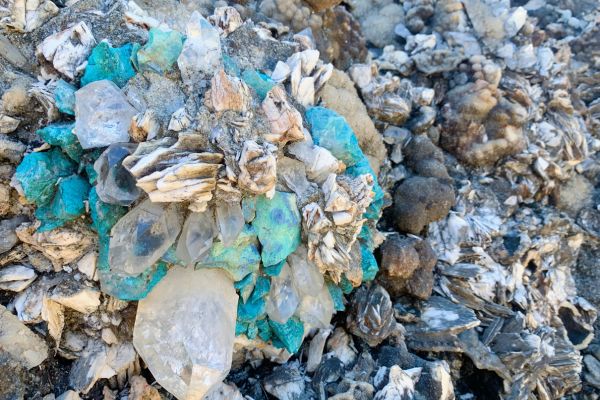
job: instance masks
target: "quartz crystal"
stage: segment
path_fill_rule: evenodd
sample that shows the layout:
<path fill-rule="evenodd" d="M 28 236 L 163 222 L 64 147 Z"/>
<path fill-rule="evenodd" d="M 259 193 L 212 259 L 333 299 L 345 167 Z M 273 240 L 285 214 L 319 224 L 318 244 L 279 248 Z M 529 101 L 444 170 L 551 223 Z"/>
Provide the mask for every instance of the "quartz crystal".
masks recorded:
<path fill-rule="evenodd" d="M 287 261 L 291 269 L 295 285 L 302 296 L 318 296 L 324 286 L 324 280 L 323 276 L 316 265 L 307 259 L 307 250 L 305 246 L 301 244 L 296 251 L 288 256 Z"/>
<path fill-rule="evenodd" d="M 304 295 L 296 311 L 296 314 L 307 328 L 325 328 L 329 326 L 334 310 L 334 304 L 328 289 L 325 285 L 323 285 L 316 296 Z"/>
<path fill-rule="evenodd" d="M 136 185 L 136 181 L 129 171 L 123 167 L 122 160 L 133 152 L 136 148 L 136 144 L 120 143 L 116 143 L 109 146 L 96 161 L 94 164 L 94 169 L 98 176 L 96 188 L 99 198 L 106 203 L 126 206 L 131 204 L 140 196 L 140 190 Z"/>
<path fill-rule="evenodd" d="M 186 220 L 181 234 L 178 240 L 176 251 L 177 257 L 187 265 L 193 264 L 205 258 L 212 246 L 214 237 L 216 236 L 216 229 L 212 212 L 208 211 L 200 213 L 191 212 Z"/>
<path fill-rule="evenodd" d="M 160 385 L 181 400 L 201 400 L 206 393 L 225 378 L 231 367 L 238 297 L 232 282 L 223 271 L 206 269 L 196 270 L 173 267 L 145 299 L 139 302 L 133 336 L 134 346 Z"/>
<path fill-rule="evenodd" d="M 235 241 L 244 226 L 245 222 L 241 206 L 239 202 L 229 202 L 221 201 L 216 206 L 216 214 L 219 230 L 221 240 L 224 246 L 229 246 Z"/>
<path fill-rule="evenodd" d="M 129 104 L 125 96 L 114 82 L 107 80 L 100 80 L 84 86 L 75 93 L 75 113 L 76 117 L 75 132 L 83 149 L 108 146 L 113 143 L 130 141 L 128 130 L 132 117 L 138 113 L 134 107 Z"/>
<path fill-rule="evenodd" d="M 179 209 L 176 204 L 162 205 L 146 200 L 127 213 L 112 229 L 110 242 L 109 261 L 111 269 L 133 276 L 141 273 L 160 259 L 160 258 L 175 241 L 181 229 L 182 222 Z"/>
<path fill-rule="evenodd" d="M 211 75 L 217 70 L 221 63 L 221 49 L 219 31 L 212 25 L 199 13 L 196 10 L 191 16 L 189 21 L 186 26 L 186 40 L 180 55 L 177 61 L 183 80 L 187 85 L 197 80 L 202 75 Z"/>
<path fill-rule="evenodd" d="M 271 286 L 266 307 L 267 313 L 270 319 L 280 323 L 285 323 L 294 313 L 299 303 L 299 297 L 298 292 L 294 284 L 294 280 L 291 269 L 286 263 L 283 267 L 279 275 L 271 278 Z"/>

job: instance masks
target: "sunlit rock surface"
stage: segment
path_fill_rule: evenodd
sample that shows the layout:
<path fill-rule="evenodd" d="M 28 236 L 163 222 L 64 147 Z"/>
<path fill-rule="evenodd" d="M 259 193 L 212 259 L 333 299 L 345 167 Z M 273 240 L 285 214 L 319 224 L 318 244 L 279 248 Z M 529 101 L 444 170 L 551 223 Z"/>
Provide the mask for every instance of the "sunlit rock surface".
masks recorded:
<path fill-rule="evenodd" d="M 167 275 L 138 306 L 133 341 L 136 349 L 160 384 L 179 399 L 200 399 L 226 376 L 231 366 L 235 330 L 236 310 L 238 297 L 231 281 L 223 271 L 203 269 L 196 270 L 174 267 Z"/>

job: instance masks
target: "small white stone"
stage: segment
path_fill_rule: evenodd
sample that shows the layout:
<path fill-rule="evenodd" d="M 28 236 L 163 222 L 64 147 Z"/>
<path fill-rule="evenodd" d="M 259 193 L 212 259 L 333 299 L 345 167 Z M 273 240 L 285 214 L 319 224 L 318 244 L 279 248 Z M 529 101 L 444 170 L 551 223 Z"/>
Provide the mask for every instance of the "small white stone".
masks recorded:
<path fill-rule="evenodd" d="M 83 256 L 77 263 L 77 269 L 82 273 L 86 275 L 87 279 L 92 280 L 96 280 L 98 279 L 96 271 L 96 266 L 97 254 L 95 251 L 91 251 Z"/>

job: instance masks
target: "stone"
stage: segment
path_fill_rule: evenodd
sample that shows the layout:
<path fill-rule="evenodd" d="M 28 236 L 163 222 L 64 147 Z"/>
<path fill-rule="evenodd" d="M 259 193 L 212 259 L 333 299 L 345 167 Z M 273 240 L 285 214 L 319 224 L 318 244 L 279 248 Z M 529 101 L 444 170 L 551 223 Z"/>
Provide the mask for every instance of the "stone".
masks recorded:
<path fill-rule="evenodd" d="M 210 76 L 217 71 L 222 62 L 221 57 L 221 47 L 219 33 L 218 29 L 212 25 L 198 12 L 194 10 L 186 26 L 186 39 L 180 54 L 177 59 L 177 63 L 182 76 L 183 81 L 188 85 L 198 82 L 203 77 Z"/>
<path fill-rule="evenodd" d="M 61 79 L 57 81 L 56 86 L 54 90 L 54 97 L 55 103 L 60 112 L 70 115 L 75 115 L 75 93 L 77 89 L 76 87 L 72 85 Z"/>
<path fill-rule="evenodd" d="M 140 188 L 136 186 L 136 180 L 131 174 L 122 164 L 123 159 L 133 153 L 136 148 L 136 144 L 120 143 L 114 143 L 109 146 L 100 156 L 94 164 L 94 169 L 97 174 L 96 186 L 96 190 L 99 197 L 105 203 L 125 206 L 130 205 L 138 199 L 141 192 Z"/>
<path fill-rule="evenodd" d="M 196 268 L 221 268 L 228 272 L 234 281 L 239 281 L 246 277 L 250 273 L 258 271 L 260 262 L 260 254 L 258 248 L 258 240 L 254 228 L 250 225 L 244 225 L 236 240 L 229 246 L 220 241 L 215 241 L 207 258 L 197 264 Z"/>
<path fill-rule="evenodd" d="M 388 337 L 396 328 L 397 324 L 394 317 L 393 306 L 388 293 L 383 287 L 375 284 L 368 287 L 362 286 L 353 294 L 352 303 L 352 310 L 347 319 L 347 325 L 350 332 L 355 335 L 363 339 L 372 347 L 376 346 Z"/>
<path fill-rule="evenodd" d="M 298 368 L 296 368 L 292 365 L 284 365 L 275 368 L 271 374 L 265 377 L 264 382 L 264 389 L 275 398 L 279 400 L 292 400 L 301 398 L 302 394 L 305 393 L 305 381 Z"/>
<path fill-rule="evenodd" d="M 116 84 L 108 80 L 100 80 L 89 84 L 78 90 L 75 94 L 76 99 L 75 110 L 76 121 L 75 126 L 75 133 L 84 149 L 109 146 L 110 144 L 129 141 L 129 135 L 128 130 L 132 119 L 137 113 L 136 109 L 131 105 Z"/>
<path fill-rule="evenodd" d="M 309 295 L 304 295 L 301 300 L 296 312 L 297 317 L 303 322 L 307 331 L 313 328 L 326 328 L 330 326 L 331 321 L 334 311 L 334 304 L 328 289 L 324 284 L 315 296 Z"/>
<path fill-rule="evenodd" d="M 266 305 L 266 312 L 271 320 L 283 324 L 287 322 L 290 317 L 294 314 L 299 304 L 300 297 L 297 289 L 294 283 L 294 278 L 291 270 L 288 264 L 284 264 L 279 275 L 271 278 L 271 282 L 269 294 Z"/>
<path fill-rule="evenodd" d="M 53 289 L 49 298 L 53 301 L 84 314 L 89 314 L 97 310 L 100 304 L 100 292 L 95 288 L 86 286 L 78 282 L 70 280 L 67 280 L 62 282 Z"/>
<path fill-rule="evenodd" d="M 78 393 L 72 390 L 68 390 L 60 395 L 60 396 L 55 399 L 57 400 L 81 400 L 81 399 Z"/>
<path fill-rule="evenodd" d="M 247 85 L 254 89 L 258 96 L 261 102 L 265 99 L 269 91 L 275 86 L 275 82 L 271 80 L 271 78 L 261 72 L 254 70 L 244 70 L 242 73 L 242 78 Z"/>
<path fill-rule="evenodd" d="M 79 162 L 84 151 L 78 141 L 77 136 L 73 133 L 74 123 L 58 123 L 56 124 L 51 124 L 35 132 L 47 143 L 52 146 L 58 146 L 74 161 Z"/>
<path fill-rule="evenodd" d="M 231 281 L 223 271 L 205 269 L 195 270 L 174 267 L 144 300 L 139 302 L 133 336 L 134 346 L 160 385 L 179 399 L 200 399 L 214 386 L 220 383 L 227 375 L 231 367 L 238 297 Z"/>
<path fill-rule="evenodd" d="M 25 216 L 15 216 L 15 217 L 4 219 L 0 222 L 0 254 L 4 253 L 8 251 L 14 247 L 19 241 L 15 231 L 17 227 L 27 220 Z"/>
<path fill-rule="evenodd" d="M 62 226 L 68 222 L 75 220 L 86 212 L 86 206 L 85 202 L 87 201 L 90 188 L 88 181 L 78 175 L 73 175 L 59 180 L 56 187 L 56 192 L 54 197 L 50 203 L 40 205 L 35 211 L 35 217 L 43 223 L 38 229 L 38 232 L 42 232 L 52 230 Z"/>
<path fill-rule="evenodd" d="M 128 400 L 162 400 L 159 391 L 154 387 L 148 384 L 145 378 L 139 375 L 129 378 L 130 388 Z"/>
<path fill-rule="evenodd" d="M 140 274 L 160 259 L 167 250 L 175 241 L 181 230 L 182 224 L 182 217 L 177 204 L 162 205 L 145 200 L 129 212 L 114 225 L 111 231 L 109 258 L 110 268 L 131 276 Z"/>
<path fill-rule="evenodd" d="M 15 177 L 22 189 L 27 200 L 37 205 L 41 205 L 46 204 L 52 200 L 56 189 L 56 185 L 59 179 L 67 177 L 71 175 L 75 172 L 75 164 L 70 160 L 58 149 L 51 149 L 50 151 L 44 152 L 36 152 L 26 155 L 16 169 Z"/>
<path fill-rule="evenodd" d="M 129 79 L 135 75 L 135 71 L 131 62 L 134 45 L 129 43 L 117 48 L 112 47 L 108 42 L 102 41 L 92 50 L 91 54 L 88 58 L 88 62 L 84 74 L 81 79 L 81 87 L 85 86 L 92 82 L 103 80 L 109 80 L 115 83 L 119 88 L 123 88 Z"/>
<path fill-rule="evenodd" d="M 2 328 L 0 331 L 0 348 L 27 369 L 31 369 L 41 364 L 48 356 L 48 348 L 44 341 L 36 335 L 15 316 L 3 306 L 0 304 L 0 325 Z"/>
<path fill-rule="evenodd" d="M 317 296 L 321 291 L 324 286 L 324 280 L 323 276 L 315 264 L 308 260 L 307 255 L 307 250 L 304 245 L 300 245 L 294 253 L 290 254 L 287 258 L 287 262 L 291 270 L 296 288 L 297 288 L 301 296 L 309 295 L 310 296 Z"/>
<path fill-rule="evenodd" d="M 413 398 L 415 393 L 415 384 L 420 377 L 422 368 L 414 368 L 404 371 L 397 365 L 395 365 L 390 368 L 389 375 L 389 383 L 378 392 L 375 395 L 374 400 L 388 400 L 409 398 Z"/>
<path fill-rule="evenodd" d="M 256 208 L 256 216 L 251 225 L 256 229 L 259 240 L 262 246 L 261 256 L 263 264 L 269 266 L 277 264 L 283 260 L 297 248 L 301 241 L 301 219 L 300 214 L 296 205 L 296 198 L 295 194 L 276 191 L 272 199 L 262 196 L 257 197 Z"/>
<path fill-rule="evenodd" d="M 230 246 L 235 241 L 242 230 L 244 228 L 245 222 L 241 206 L 239 202 L 232 202 L 222 201 L 217 203 L 215 211 L 216 219 L 219 230 L 219 237 L 224 246 Z"/>
<path fill-rule="evenodd" d="M 436 332 L 459 333 L 472 328 L 479 326 L 481 322 L 476 316 L 474 311 L 460 304 L 454 303 L 444 297 L 436 296 L 432 296 L 428 301 L 423 303 L 421 309 L 420 320 L 413 329 L 418 332 L 425 332 L 429 333 Z"/>
<path fill-rule="evenodd" d="M 9 265 L 0 269 L 0 289 L 16 292 L 24 290 L 36 279 L 37 275 L 33 269 L 22 265 Z"/>
<path fill-rule="evenodd" d="M 176 254 L 179 259 L 189 266 L 201 261 L 207 257 L 212 246 L 213 240 L 217 235 L 217 231 L 212 213 L 209 211 L 200 213 L 192 212 L 187 217 L 177 243 Z"/>
<path fill-rule="evenodd" d="M 296 316 L 288 319 L 286 323 L 280 323 L 269 319 L 269 325 L 273 332 L 276 338 L 273 338 L 273 344 L 277 347 L 282 347 L 292 354 L 298 351 L 302 343 L 305 331 L 303 323 Z"/>
<path fill-rule="evenodd" d="M 138 49 L 134 49 L 134 53 L 133 57 L 134 63 L 138 70 L 143 71 L 152 71 L 161 74 L 170 71 L 177 60 L 182 50 L 184 41 L 184 36 L 177 31 L 159 28 L 151 28 L 149 32 L 148 41 L 144 46 Z"/>

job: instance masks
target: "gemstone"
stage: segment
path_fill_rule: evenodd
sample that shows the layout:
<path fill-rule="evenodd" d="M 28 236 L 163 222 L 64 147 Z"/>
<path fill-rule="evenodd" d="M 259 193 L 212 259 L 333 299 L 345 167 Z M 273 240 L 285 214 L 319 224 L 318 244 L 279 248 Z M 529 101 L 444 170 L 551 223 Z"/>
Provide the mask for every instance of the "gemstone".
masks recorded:
<path fill-rule="evenodd" d="M 159 384 L 179 399 L 201 399 L 214 386 L 220 383 L 227 375 L 231 366 L 235 335 L 236 313 L 238 298 L 232 282 L 223 271 L 202 269 L 196 270 L 174 267 L 168 273 L 147 297 L 139 302 L 133 336 L 133 342 L 137 351 L 148 367 Z"/>
<path fill-rule="evenodd" d="M 236 239 L 242 230 L 245 224 L 245 221 L 242 208 L 239 202 L 230 202 L 222 201 L 216 204 L 216 216 L 219 229 L 219 236 L 224 246 L 230 246 Z"/>
<path fill-rule="evenodd" d="M 158 261 L 161 257 L 175 241 L 181 230 L 182 221 L 179 207 L 175 204 L 164 205 L 145 200 L 129 212 L 115 224 L 111 232 L 109 260 L 111 269 L 132 276 L 141 273 Z"/>
<path fill-rule="evenodd" d="M 69 157 L 75 161 L 79 162 L 83 152 L 83 150 L 77 138 L 73 132 L 74 124 L 72 123 L 56 123 L 58 124 L 53 124 L 36 131 L 36 132 L 47 144 L 60 147 Z"/>
<path fill-rule="evenodd" d="M 271 278 L 271 285 L 269 295 L 267 300 L 266 309 L 268 315 L 271 320 L 281 323 L 285 323 L 295 312 L 300 300 L 297 288 L 294 284 L 294 279 L 290 267 L 285 263 L 279 275 Z"/>
<path fill-rule="evenodd" d="M 184 83 L 190 84 L 195 81 L 199 81 L 202 76 L 211 76 L 221 66 L 221 49 L 219 31 L 212 25 L 199 13 L 193 12 L 189 21 L 186 26 L 186 40 L 183 46 L 181 53 L 177 59 L 177 63 L 180 70 Z"/>
<path fill-rule="evenodd" d="M 96 189 L 99 197 L 103 202 L 111 204 L 126 206 L 131 204 L 139 198 L 141 191 L 136 185 L 136 180 L 127 169 L 123 167 L 122 163 L 123 159 L 133 153 L 137 147 L 135 144 L 121 143 L 116 143 L 109 146 L 100 156 L 94 164 L 94 169 L 97 174 L 97 180 Z"/>
<path fill-rule="evenodd" d="M 54 97 L 55 103 L 60 112 L 70 115 L 75 115 L 75 93 L 77 89 L 76 87 L 72 85 L 61 79 L 57 81 L 56 86 L 54 90 Z"/>
<path fill-rule="evenodd" d="M 149 32 L 148 42 L 142 47 L 135 52 L 133 57 L 134 63 L 140 71 L 152 71 L 161 74 L 170 71 L 180 54 L 183 48 L 184 36 L 180 33 L 173 30 L 164 30 L 161 28 L 152 28 Z"/>
<path fill-rule="evenodd" d="M 188 215 L 177 243 L 176 254 L 177 258 L 185 263 L 185 265 L 192 265 L 206 258 L 212 246 L 214 237 L 216 236 L 216 229 L 212 212 L 208 211 L 200 213 L 193 212 Z"/>
<path fill-rule="evenodd" d="M 131 57 L 134 46 L 130 43 L 126 44 L 122 47 L 114 48 L 107 42 L 103 41 L 94 48 L 88 59 L 88 63 L 81 81 L 81 85 L 84 86 L 92 82 L 106 79 L 112 81 L 120 88 L 124 87 L 128 80 L 135 75 L 135 71 L 131 62 Z"/>
<path fill-rule="evenodd" d="M 108 146 L 114 143 L 130 141 L 128 131 L 132 117 L 138 113 L 128 102 L 125 96 L 114 82 L 107 80 L 100 80 L 89 84 L 78 90 L 75 94 L 76 99 L 75 110 L 76 119 L 75 132 L 83 149 Z"/>

